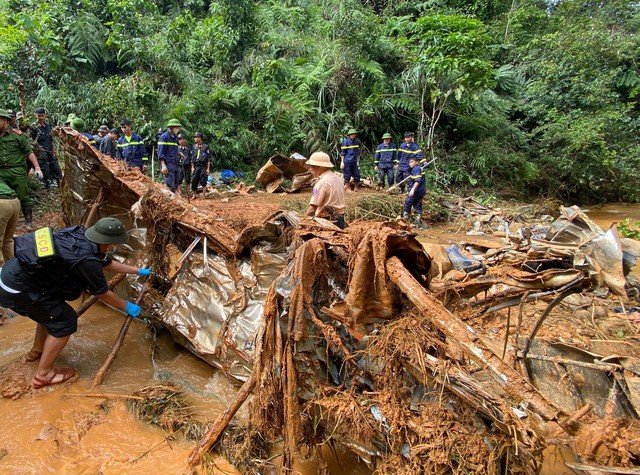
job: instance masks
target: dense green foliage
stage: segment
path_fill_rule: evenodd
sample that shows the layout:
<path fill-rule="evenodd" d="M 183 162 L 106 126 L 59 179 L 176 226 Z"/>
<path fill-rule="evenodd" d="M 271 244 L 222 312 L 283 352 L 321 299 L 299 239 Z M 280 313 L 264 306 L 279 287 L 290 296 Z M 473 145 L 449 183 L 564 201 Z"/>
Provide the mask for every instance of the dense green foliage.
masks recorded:
<path fill-rule="evenodd" d="M 102 123 L 113 125 L 128 116 L 151 147 L 158 130 L 171 117 L 179 118 L 188 133 L 203 131 L 215 152 L 215 167 L 255 166 L 274 153 L 304 153 L 323 148 L 336 157 L 340 138 L 352 126 L 357 128 L 367 149 L 364 160 L 370 160 L 383 132 L 391 132 L 399 143 L 405 130 L 416 130 L 418 142 L 426 152 L 439 158 L 429 176 L 435 187 L 445 190 L 482 188 L 518 196 L 548 195 L 571 201 L 638 200 L 640 196 L 640 147 L 638 143 L 640 75 L 639 7 L 636 1 L 544 0 L 426 0 L 421 2 L 373 0 L 217 0 L 49 0 L 0 0 L 0 87 L 5 107 L 20 108 L 16 81 L 25 81 L 27 108 L 44 105 L 58 121 L 72 111 L 86 119 L 94 129 Z"/>

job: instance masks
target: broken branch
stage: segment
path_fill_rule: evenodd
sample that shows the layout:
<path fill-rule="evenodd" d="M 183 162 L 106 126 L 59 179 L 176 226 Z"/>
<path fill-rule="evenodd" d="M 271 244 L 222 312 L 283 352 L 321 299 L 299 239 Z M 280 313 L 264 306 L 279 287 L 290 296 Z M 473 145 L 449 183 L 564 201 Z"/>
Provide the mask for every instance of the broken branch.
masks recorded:
<path fill-rule="evenodd" d="M 101 384 L 106 373 L 115 359 L 124 341 L 124 339 L 133 319 L 133 318 L 127 315 L 112 349 L 107 358 L 95 376 L 90 387 L 92 389 Z M 141 301 L 148 288 L 148 281 L 143 287 L 135 303 L 138 305 Z"/>
<path fill-rule="evenodd" d="M 213 425 L 206 433 L 201 441 L 193 450 L 189 458 L 189 463 L 190 467 L 197 467 L 201 462 L 203 454 L 209 451 L 217 442 L 229 423 L 252 391 L 257 381 L 257 376 L 255 371 L 253 371 L 250 378 L 243 384 L 233 401 L 226 407 L 224 412 L 217 418 Z"/>
<path fill-rule="evenodd" d="M 92 295 L 82 302 L 76 311 L 79 317 L 86 312 L 90 307 L 98 301 L 98 296 Z M 108 283 L 109 290 L 113 290 L 126 276 L 126 274 L 116 274 Z"/>

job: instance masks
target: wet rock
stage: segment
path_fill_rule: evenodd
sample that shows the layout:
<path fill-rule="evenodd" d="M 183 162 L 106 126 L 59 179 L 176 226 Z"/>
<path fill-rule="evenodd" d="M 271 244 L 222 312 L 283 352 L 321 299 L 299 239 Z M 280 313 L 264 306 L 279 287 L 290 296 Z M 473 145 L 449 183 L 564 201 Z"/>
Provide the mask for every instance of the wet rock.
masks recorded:
<path fill-rule="evenodd" d="M 563 301 L 563 304 L 567 306 L 572 310 L 589 306 L 593 301 L 593 297 L 588 295 L 580 294 L 575 294 L 567 296 Z"/>
<path fill-rule="evenodd" d="M 592 314 L 590 310 L 582 309 L 575 311 L 573 315 L 578 319 L 583 320 L 590 320 Z"/>

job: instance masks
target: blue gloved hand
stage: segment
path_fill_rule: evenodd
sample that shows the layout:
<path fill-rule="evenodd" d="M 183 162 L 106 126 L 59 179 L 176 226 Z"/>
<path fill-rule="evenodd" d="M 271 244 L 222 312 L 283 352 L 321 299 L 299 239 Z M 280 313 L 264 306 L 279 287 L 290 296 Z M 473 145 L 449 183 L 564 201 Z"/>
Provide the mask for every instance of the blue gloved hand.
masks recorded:
<path fill-rule="evenodd" d="M 125 312 L 130 316 L 134 318 L 138 317 L 140 315 L 141 311 L 141 307 L 137 305 L 130 302 L 127 302 L 125 309 Z"/>
<path fill-rule="evenodd" d="M 140 268 L 138 272 L 138 275 L 141 276 L 148 276 L 152 273 L 150 268 Z"/>

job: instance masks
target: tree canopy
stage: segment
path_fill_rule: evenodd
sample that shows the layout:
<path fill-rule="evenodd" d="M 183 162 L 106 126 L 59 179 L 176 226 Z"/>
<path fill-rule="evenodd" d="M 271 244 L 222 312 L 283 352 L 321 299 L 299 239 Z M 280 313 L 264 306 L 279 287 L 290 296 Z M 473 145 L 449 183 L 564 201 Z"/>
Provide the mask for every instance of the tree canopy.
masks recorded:
<path fill-rule="evenodd" d="M 58 123 L 71 111 L 84 118 L 93 129 L 104 123 L 111 127 L 127 116 L 150 146 L 169 118 L 179 118 L 187 133 L 202 131 L 212 147 L 217 168 L 254 166 L 275 153 L 326 151 L 336 157 L 339 139 L 353 126 L 371 153 L 387 131 L 400 141 L 404 130 L 415 130 L 417 143 L 439 159 L 431 183 L 442 190 L 485 188 L 497 193 L 556 197 L 569 201 L 636 200 L 640 199 L 640 147 L 638 143 L 640 74 L 638 60 L 640 19 L 638 2 L 617 0 L 431 0 L 421 1 L 351 0 L 184 0 L 0 0 L 0 83 L 5 107 L 20 109 L 17 81 L 24 81 L 28 109 L 43 105 Z"/>

